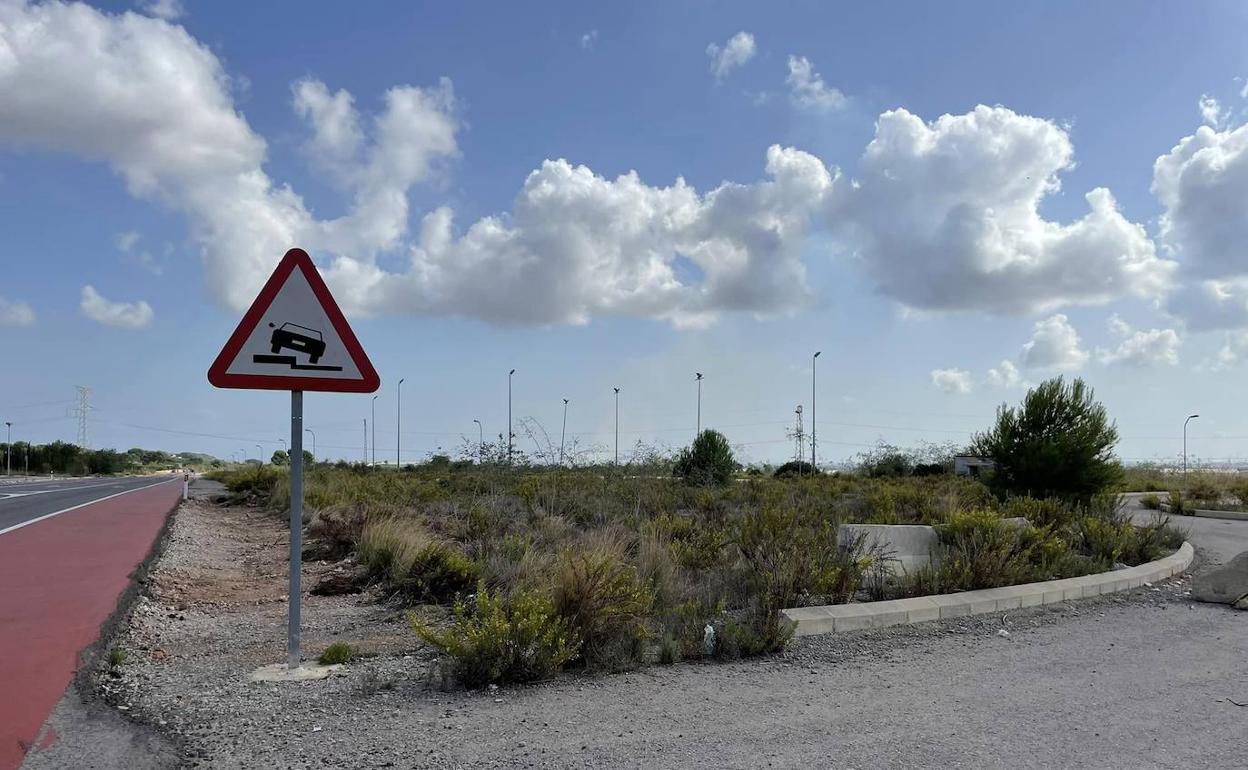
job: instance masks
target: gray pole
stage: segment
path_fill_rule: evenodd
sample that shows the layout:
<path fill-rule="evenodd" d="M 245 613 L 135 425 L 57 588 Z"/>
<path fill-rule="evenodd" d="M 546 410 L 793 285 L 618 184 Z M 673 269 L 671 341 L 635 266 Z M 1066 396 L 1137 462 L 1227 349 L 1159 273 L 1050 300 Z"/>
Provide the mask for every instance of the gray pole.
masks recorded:
<path fill-rule="evenodd" d="M 816 472 L 817 468 L 816 461 L 816 453 L 817 449 L 816 440 L 816 419 L 815 396 L 816 389 L 815 368 L 815 363 L 822 351 L 816 351 L 812 357 L 812 395 L 811 402 L 812 406 L 811 411 L 811 457 L 812 475 Z"/>
<path fill-rule="evenodd" d="M 619 462 L 618 450 L 619 428 L 619 398 L 620 388 L 616 387 L 614 388 L 615 396 L 615 464 L 618 468 Z"/>
<path fill-rule="evenodd" d="M 396 470 L 401 469 L 401 386 L 406 378 L 401 378 L 398 382 L 398 389 L 396 413 Z"/>
<path fill-rule="evenodd" d="M 377 395 L 375 394 L 372 398 L 371 406 L 372 432 L 372 464 L 375 468 L 376 462 L 376 421 L 375 412 Z"/>
<path fill-rule="evenodd" d="M 512 448 L 514 433 L 512 427 L 512 377 L 515 372 L 514 368 L 510 370 L 508 377 L 508 451 L 508 464 L 511 465 L 512 461 Z"/>
<path fill-rule="evenodd" d="M 304 430 L 312 436 L 312 448 L 313 462 L 315 463 L 317 460 L 316 441 L 316 437 L 314 431 L 310 429 L 306 429 Z"/>
<path fill-rule="evenodd" d="M 561 434 L 561 439 L 559 463 L 560 467 L 562 467 L 564 463 L 564 451 L 566 432 L 566 422 L 569 399 L 565 398 L 563 400 L 564 407 Z"/>
<path fill-rule="evenodd" d="M 478 458 L 478 462 L 483 461 L 484 455 L 483 425 L 479 419 L 474 418 L 473 422 L 477 424 L 479 429 L 479 439 Z"/>
<path fill-rule="evenodd" d="M 363 455 L 364 459 L 364 463 L 367 467 L 369 454 L 368 445 L 368 435 L 369 437 L 368 427 L 369 423 L 367 418 L 363 418 L 364 434 Z"/>
<path fill-rule="evenodd" d="M 6 445 L 6 476 L 11 475 L 11 457 L 12 451 L 11 430 L 12 422 L 6 421 L 7 434 Z"/>
<path fill-rule="evenodd" d="M 697 426 L 695 434 L 695 439 L 701 434 L 700 424 L 700 412 L 701 390 L 701 382 L 703 378 L 703 373 L 696 373 L 697 389 Z"/>
<path fill-rule="evenodd" d="M 1183 479 L 1184 487 L 1186 490 L 1187 474 L 1187 441 L 1186 437 L 1187 433 L 1187 425 L 1190 420 L 1199 417 L 1197 413 L 1186 417 L 1183 427 Z"/>
<path fill-rule="evenodd" d="M 263 447 L 259 444 L 255 444 L 258 451 L 258 460 L 261 466 L 265 465 L 264 464 L 263 453 Z"/>
<path fill-rule="evenodd" d="M 291 497 L 290 514 L 288 611 L 288 668 L 293 670 L 299 667 L 300 661 L 301 556 L 303 489 L 303 391 L 291 391 Z"/>

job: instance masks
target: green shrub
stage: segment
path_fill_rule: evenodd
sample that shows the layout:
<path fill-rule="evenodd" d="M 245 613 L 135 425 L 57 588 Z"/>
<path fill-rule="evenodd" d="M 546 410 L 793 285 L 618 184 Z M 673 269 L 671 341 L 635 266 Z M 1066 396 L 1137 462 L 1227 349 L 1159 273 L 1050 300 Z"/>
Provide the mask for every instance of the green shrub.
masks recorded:
<path fill-rule="evenodd" d="M 1029 390 L 1019 408 L 1003 406 L 998 409 L 996 424 L 990 431 L 975 435 L 971 450 L 975 454 L 992 458 L 995 465 L 988 482 L 1000 496 L 1014 495 L 1082 501 L 1118 486 L 1123 471 L 1113 452 L 1118 438 L 1117 426 L 1109 419 L 1103 405 L 1095 401 L 1093 390 L 1078 378 L 1068 385 L 1059 376 Z"/>
<path fill-rule="evenodd" d="M 776 469 L 772 475 L 776 479 L 785 479 L 810 476 L 814 475 L 814 467 L 809 461 L 790 461 L 783 464 Z"/>
<path fill-rule="evenodd" d="M 322 652 L 318 658 L 319 665 L 328 665 L 345 664 L 351 662 L 356 656 L 356 651 L 348 642 L 335 642 L 330 645 Z"/>
<path fill-rule="evenodd" d="M 737 467 L 736 460 L 726 437 L 717 431 L 708 429 L 701 432 L 690 447 L 681 450 L 677 457 L 673 472 L 675 476 L 687 483 L 700 486 L 723 485 L 729 481 Z"/>
<path fill-rule="evenodd" d="M 1150 493 L 1140 497 L 1139 502 L 1142 507 L 1152 510 L 1159 510 L 1161 506 L 1161 499 L 1156 493 Z"/>
<path fill-rule="evenodd" d="M 127 654 L 123 647 L 115 647 L 110 651 L 109 660 L 110 667 L 115 668 L 122 666 L 127 661 Z"/>
<path fill-rule="evenodd" d="M 478 579 L 479 567 L 454 545 L 431 535 L 417 521 L 394 518 L 369 523 L 361 533 L 356 556 L 374 577 L 384 580 L 411 601 L 445 601 L 471 586 Z"/>
<path fill-rule="evenodd" d="M 1042 500 L 1026 497 L 1010 497 L 1000 507 L 1002 518 L 1012 518 L 1019 517 L 1027 519 L 1031 525 L 1039 527 L 1052 526 L 1060 529 L 1074 520 L 1074 512 L 1070 506 L 1060 500 L 1054 499 Z"/>
<path fill-rule="evenodd" d="M 1185 491 L 1186 495 L 1198 501 L 1207 502 L 1217 502 L 1222 498 L 1223 494 L 1221 486 L 1207 474 L 1191 474 L 1185 485 Z"/>
<path fill-rule="evenodd" d="M 1019 558 L 1020 530 L 1004 522 L 996 513 L 989 511 L 969 511 L 953 515 L 945 524 L 936 526 L 938 537 L 944 549 L 940 579 L 948 590 L 967 590 L 998 587 L 1019 582 L 1019 578 L 1027 574 L 1025 561 Z"/>
<path fill-rule="evenodd" d="M 1177 515 L 1191 515 L 1185 500 L 1181 492 L 1177 490 L 1171 490 L 1168 495 L 1168 503 L 1170 508 L 1170 512 Z"/>
<path fill-rule="evenodd" d="M 500 591 L 490 591 L 483 582 L 478 584 L 474 605 L 471 609 L 462 598 L 455 601 L 453 627 L 446 631 L 438 631 L 414 616 L 411 620 L 414 630 L 421 639 L 450 657 L 452 674 L 467 687 L 476 688 L 491 684 L 530 682 L 550 677 L 576 656 L 579 644 L 565 620 L 558 616 L 549 597 L 538 591 L 515 590 L 507 600 Z"/>
<path fill-rule="evenodd" d="M 740 617 L 729 617 L 717 626 L 716 631 L 714 657 L 720 660 L 734 660 L 740 658 L 769 654 L 782 651 L 793 637 L 795 626 L 780 613 L 781 608 L 765 597 L 759 597 L 755 606 L 751 607 Z"/>
<path fill-rule="evenodd" d="M 650 594 L 638 576 L 635 568 L 625 562 L 617 550 L 604 544 L 578 551 L 566 551 L 554 579 L 553 594 L 554 608 L 580 643 L 579 657 L 589 669 L 615 671 L 634 667 L 641 662 L 644 642 L 648 635 L 646 623 L 651 603 Z"/>

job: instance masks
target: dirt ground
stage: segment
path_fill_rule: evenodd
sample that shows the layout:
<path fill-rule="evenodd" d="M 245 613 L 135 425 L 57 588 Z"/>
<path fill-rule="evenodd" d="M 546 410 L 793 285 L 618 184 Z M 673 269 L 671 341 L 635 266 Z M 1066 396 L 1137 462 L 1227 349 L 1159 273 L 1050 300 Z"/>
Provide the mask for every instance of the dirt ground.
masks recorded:
<path fill-rule="evenodd" d="M 96 677 L 96 691 L 132 724 L 155 732 L 173 749 L 160 766 L 230 768 L 731 767 L 843 767 L 864 768 L 1229 767 L 1242 765 L 1248 698 L 1248 613 L 1190 601 L 1185 578 L 1132 592 L 1026 611 L 800 640 L 783 655 L 728 664 L 686 664 L 606 677 L 562 676 L 542 685 L 475 692 L 441 690 L 430 675 L 433 655 L 418 644 L 402 611 L 375 594 L 304 598 L 305 657 L 313 657 L 332 641 L 346 640 L 371 655 L 322 682 L 263 684 L 247 680 L 252 669 L 284 659 L 286 619 L 284 523 L 259 511 L 195 501 L 178 512 L 167 549 L 116 644 L 126 651 L 126 663 Z M 73 732 L 62 731 L 62 739 L 28 767 L 128 767 L 84 748 Z M 305 586 L 311 586 L 331 565 L 306 563 Z"/>

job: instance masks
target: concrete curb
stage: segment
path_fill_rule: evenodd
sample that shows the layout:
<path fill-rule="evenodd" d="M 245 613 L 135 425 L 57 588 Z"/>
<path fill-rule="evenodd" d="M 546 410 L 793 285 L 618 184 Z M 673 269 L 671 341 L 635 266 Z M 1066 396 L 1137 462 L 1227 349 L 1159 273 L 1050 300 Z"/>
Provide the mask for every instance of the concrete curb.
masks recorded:
<path fill-rule="evenodd" d="M 1204 509 L 1195 509 L 1185 510 L 1182 514 L 1177 514 L 1172 511 L 1169 504 L 1163 503 L 1160 510 L 1168 515 L 1181 517 L 1185 516 L 1240 521 L 1248 521 L 1248 512 L 1234 511 L 1228 511 Z"/>
<path fill-rule="evenodd" d="M 806 636 L 921 622 L 1018 609 L 1127 590 L 1164 579 L 1184 571 L 1190 566 L 1194 556 L 1193 546 L 1186 541 L 1175 553 L 1161 559 L 1134 567 L 1086 576 L 998 588 L 886 601 L 784 609 L 783 615 L 796 624 L 795 636 Z"/>

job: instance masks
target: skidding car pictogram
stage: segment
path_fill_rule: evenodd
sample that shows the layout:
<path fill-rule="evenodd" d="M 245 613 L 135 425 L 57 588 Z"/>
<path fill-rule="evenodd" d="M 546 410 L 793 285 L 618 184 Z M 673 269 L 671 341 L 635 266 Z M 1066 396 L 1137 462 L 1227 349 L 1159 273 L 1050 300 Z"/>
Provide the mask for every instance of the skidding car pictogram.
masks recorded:
<path fill-rule="evenodd" d="M 278 354 L 283 348 L 293 351 L 305 353 L 309 356 L 309 363 L 314 364 L 324 355 L 326 348 L 321 332 L 313 329 L 288 322 L 274 329 L 271 338 L 271 354 Z M 270 322 L 269 327 L 276 326 Z"/>

